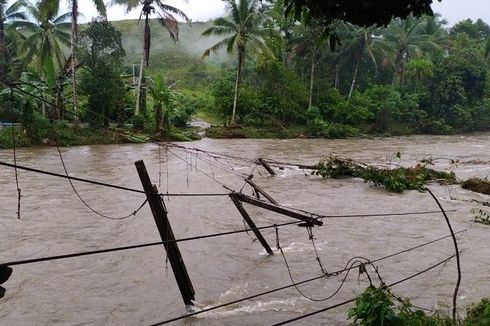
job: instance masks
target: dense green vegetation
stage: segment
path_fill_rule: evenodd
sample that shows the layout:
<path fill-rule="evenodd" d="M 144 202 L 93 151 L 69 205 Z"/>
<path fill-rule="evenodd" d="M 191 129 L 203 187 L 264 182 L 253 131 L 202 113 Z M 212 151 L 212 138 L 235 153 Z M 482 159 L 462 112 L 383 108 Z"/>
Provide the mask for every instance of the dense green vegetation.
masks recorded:
<path fill-rule="evenodd" d="M 394 6 L 394 19 L 388 22 L 381 16 L 366 21 L 358 10 L 329 25 L 332 20 L 320 1 L 317 14 L 311 4 L 299 0 L 283 1 L 227 0 L 232 15 L 211 22 L 187 24 L 177 22 L 173 14 L 186 19 L 185 13 L 158 0 L 147 1 L 142 6 L 136 1 L 116 0 L 112 4 L 125 6 L 129 10 L 141 10 L 144 24 L 136 21 L 106 22 L 103 17 L 91 22 L 79 32 L 73 28 L 73 13 L 59 13 L 59 1 L 45 0 L 34 3 L 20 0 L 9 6 L 1 0 L 0 48 L 2 55 L 0 74 L 0 121 L 20 123 L 30 145 L 44 143 L 38 132 L 50 121 L 64 121 L 103 130 L 116 124 L 127 133 L 137 130 L 153 138 L 190 138 L 177 130 L 186 127 L 194 114 L 207 119 L 215 125 L 207 134 L 212 137 L 310 137 L 343 138 L 365 134 L 404 135 L 415 133 L 444 134 L 490 130 L 490 28 L 484 21 L 464 20 L 449 28 L 439 16 L 413 16 Z M 417 15 L 430 12 L 425 2 L 418 2 Z M 154 5 L 165 20 L 152 19 Z M 101 13 L 106 12 L 99 1 L 93 1 Z M 369 26 L 378 20 L 387 24 L 381 27 Z"/>
<path fill-rule="evenodd" d="M 450 172 L 436 171 L 419 164 L 411 168 L 400 167 L 394 168 L 389 167 L 385 168 L 355 162 L 349 159 L 344 159 L 332 156 L 319 162 L 316 166 L 312 174 L 321 176 L 324 178 L 349 177 L 357 177 L 376 186 L 383 186 L 387 191 L 396 192 L 402 192 L 406 190 L 413 190 L 424 191 L 427 183 L 433 181 L 446 184 L 453 184 L 457 182 L 454 172 Z"/>
<path fill-rule="evenodd" d="M 490 298 L 483 299 L 477 304 L 467 309 L 466 318 L 453 322 L 450 317 L 441 314 L 437 314 L 428 315 L 423 311 L 413 307 L 409 300 L 398 297 L 393 294 L 390 289 L 383 287 L 378 288 L 371 286 L 363 293 L 356 298 L 355 306 L 348 311 L 348 318 L 352 320 L 355 325 L 368 326 L 380 326 L 378 325 L 390 326 L 482 326 L 490 324 Z"/>

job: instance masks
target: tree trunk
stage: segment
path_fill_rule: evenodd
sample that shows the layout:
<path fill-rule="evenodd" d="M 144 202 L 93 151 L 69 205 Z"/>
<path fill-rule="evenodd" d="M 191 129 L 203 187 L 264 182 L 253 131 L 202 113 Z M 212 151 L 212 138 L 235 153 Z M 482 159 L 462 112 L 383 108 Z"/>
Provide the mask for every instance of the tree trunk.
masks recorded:
<path fill-rule="evenodd" d="M 144 72 L 144 60 L 145 54 L 143 54 L 141 60 L 139 75 L 139 77 L 137 89 L 137 96 L 136 103 L 135 116 L 140 114 L 141 94 L 143 80 Z"/>
<path fill-rule="evenodd" d="M 145 65 L 148 69 L 149 64 L 149 60 L 151 41 L 151 31 L 149 23 L 150 23 L 149 18 L 149 13 L 147 12 L 145 16 L 144 36 L 144 53 Z"/>
<path fill-rule="evenodd" d="M 401 63 L 400 78 L 400 88 L 402 88 L 404 86 L 405 82 L 405 75 L 404 77 L 405 71 L 405 63 L 403 62 Z"/>
<path fill-rule="evenodd" d="M 340 78 L 340 64 L 336 64 L 335 71 L 335 75 L 334 88 L 337 90 L 339 90 Z"/>
<path fill-rule="evenodd" d="M 161 103 L 156 105 L 155 113 L 156 115 L 155 119 L 156 121 L 155 131 L 156 135 L 159 135 L 161 133 L 162 129 L 162 124 L 163 120 L 162 115 L 162 105 Z"/>
<path fill-rule="evenodd" d="M 7 56 L 6 43 L 5 30 L 5 26 L 3 17 L 0 16 L 0 73 L 3 73 L 2 74 L 6 72 L 6 61 Z M 0 8 L 1 11 L 4 8 Z"/>
<path fill-rule="evenodd" d="M 144 51 L 143 58 L 144 66 L 149 67 L 149 61 L 151 41 L 151 33 L 149 15 L 150 12 L 146 9 L 145 14 L 144 41 Z M 139 94 L 138 103 L 139 107 L 138 108 L 138 114 L 142 114 L 146 116 L 146 87 L 145 89 L 146 82 L 143 70 L 143 65 L 140 69 Z"/>
<path fill-rule="evenodd" d="M 312 107 L 313 103 L 314 84 L 315 80 L 316 60 L 316 51 L 317 50 L 313 49 L 312 58 L 311 70 L 310 81 L 309 100 L 309 107 Z"/>
<path fill-rule="evenodd" d="M 235 90 L 232 115 L 231 123 L 231 127 L 236 127 L 237 123 L 236 114 L 237 105 L 238 101 L 238 97 L 241 80 L 241 74 L 242 66 L 244 59 L 244 54 L 242 50 L 238 50 L 238 64 L 235 89 Z"/>
<path fill-rule="evenodd" d="M 357 60 L 354 72 L 352 83 L 351 82 L 351 87 L 349 93 L 348 98 L 351 98 L 355 87 L 357 75 L 358 73 L 358 69 L 360 64 L 361 56 L 359 56 Z"/>
<path fill-rule="evenodd" d="M 392 87 L 396 86 L 395 85 L 398 72 L 398 65 L 395 65 L 395 70 L 394 75 L 392 81 Z"/>
<path fill-rule="evenodd" d="M 72 15 L 71 36 L 71 40 L 72 68 L 72 80 L 73 96 L 72 98 L 75 123 L 79 123 L 78 110 L 77 84 L 76 77 L 76 63 L 75 48 L 77 40 L 78 32 L 77 26 L 78 6 L 78 0 L 72 0 Z"/>

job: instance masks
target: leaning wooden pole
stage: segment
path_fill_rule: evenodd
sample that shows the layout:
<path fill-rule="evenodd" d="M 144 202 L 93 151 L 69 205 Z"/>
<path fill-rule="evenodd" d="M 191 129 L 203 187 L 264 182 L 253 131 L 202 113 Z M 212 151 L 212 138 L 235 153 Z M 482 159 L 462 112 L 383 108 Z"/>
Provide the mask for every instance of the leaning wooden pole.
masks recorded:
<path fill-rule="evenodd" d="M 258 159 L 258 164 L 262 165 L 272 176 L 275 176 L 276 174 L 274 170 L 272 169 L 268 163 L 268 162 L 261 158 Z"/>
<path fill-rule="evenodd" d="M 169 221 L 166 208 L 162 198 L 158 193 L 157 186 L 152 184 L 143 161 L 136 161 L 135 165 L 148 200 L 149 204 L 166 251 L 175 277 L 184 302 L 187 306 L 192 305 L 195 298 L 195 292 L 179 249 Z"/>
<path fill-rule="evenodd" d="M 230 195 L 236 199 L 240 201 L 271 211 L 303 221 L 309 222 L 314 225 L 321 226 L 323 225 L 323 222 L 311 216 L 304 214 L 276 205 L 247 196 L 240 193 L 234 193 Z"/>
<path fill-rule="evenodd" d="M 260 187 L 252 181 L 250 177 L 248 178 L 246 178 L 245 181 L 254 189 L 257 196 L 259 198 L 258 194 L 261 194 L 268 200 L 272 203 L 276 205 L 278 205 L 278 202 L 275 200 L 266 192 Z"/>
<path fill-rule="evenodd" d="M 244 208 L 241 202 L 232 194 L 230 194 L 230 197 L 233 202 L 244 219 L 254 233 L 256 237 L 265 249 L 266 250 L 268 254 L 272 255 L 274 254 L 271 248 L 258 229 L 246 210 Z"/>

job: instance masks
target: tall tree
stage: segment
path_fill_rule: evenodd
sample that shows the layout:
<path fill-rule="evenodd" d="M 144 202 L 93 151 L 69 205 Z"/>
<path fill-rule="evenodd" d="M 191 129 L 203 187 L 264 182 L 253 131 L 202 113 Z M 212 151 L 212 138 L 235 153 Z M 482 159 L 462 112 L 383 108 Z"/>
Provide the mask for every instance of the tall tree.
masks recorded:
<path fill-rule="evenodd" d="M 342 48 L 339 55 L 354 61 L 354 70 L 351 85 L 348 96 L 349 99 L 352 95 L 356 85 L 359 68 L 362 61 L 366 55 L 377 70 L 378 66 L 378 60 L 386 58 L 389 54 L 391 50 L 390 44 L 382 37 L 376 35 L 376 27 L 370 27 L 366 28 L 348 23 L 346 23 L 339 26 L 339 34 L 345 37 Z"/>
<path fill-rule="evenodd" d="M 87 105 L 89 110 L 96 113 L 89 116 L 90 123 L 98 127 L 108 127 L 109 123 L 109 118 L 114 118 L 116 108 L 120 107 L 123 102 L 125 91 L 124 85 L 121 75 L 121 67 L 122 61 L 125 55 L 121 40 L 121 34 L 111 23 L 106 20 L 93 20 L 88 26 L 80 35 L 80 40 L 78 49 L 78 53 L 83 66 L 80 75 L 80 90 L 89 97 Z"/>
<path fill-rule="evenodd" d="M 140 21 L 142 16 L 144 19 L 143 53 L 143 58 L 140 70 L 140 75 L 138 89 L 138 97 L 136 107 L 135 116 L 140 113 L 139 107 L 144 97 L 141 93 L 143 92 L 145 79 L 144 76 L 144 66 L 148 67 L 150 58 L 151 38 L 150 16 L 154 14 L 158 15 L 157 20 L 163 28 L 167 30 L 173 41 L 178 41 L 179 33 L 179 26 L 176 16 L 181 18 L 190 24 L 190 20 L 183 11 L 175 7 L 165 4 L 163 0 L 111 0 L 110 5 L 121 5 L 126 7 L 126 11 L 129 12 L 141 6 Z"/>
<path fill-rule="evenodd" d="M 317 54 L 328 46 L 328 38 L 325 37 L 322 27 L 316 24 L 311 24 L 307 27 L 303 24 L 295 26 L 292 30 L 291 42 L 291 47 L 286 58 L 286 63 L 294 57 L 299 56 L 305 57 L 310 56 L 311 58 L 310 76 L 309 99 L 309 107 L 312 107 L 313 103 L 313 93 L 315 82 L 315 78 L 317 67 Z"/>
<path fill-rule="evenodd" d="M 441 47 L 436 42 L 434 35 L 426 34 L 426 24 L 422 19 L 418 19 L 413 16 L 409 16 L 404 20 L 400 19 L 396 19 L 385 29 L 384 34 L 387 40 L 391 43 L 394 50 L 393 64 L 394 68 L 393 85 L 395 85 L 398 76 L 400 85 L 403 86 L 404 80 L 405 65 L 410 59 L 419 58 L 422 56 L 423 49 L 437 49 Z"/>
<path fill-rule="evenodd" d="M 0 73 L 5 73 L 6 71 L 7 48 L 6 33 L 6 29 L 8 25 L 14 22 L 27 21 L 26 14 L 22 10 L 27 7 L 28 3 L 24 0 L 18 0 L 13 3 L 9 6 L 7 5 L 8 1 L 6 0 L 0 0 Z"/>
<path fill-rule="evenodd" d="M 75 51 L 77 45 L 78 33 L 78 18 L 79 14 L 78 5 L 78 0 L 67 0 L 67 1 L 71 8 L 71 38 L 70 42 L 71 56 L 71 60 L 73 96 L 72 98 L 74 115 L 77 121 L 78 101 L 77 90 L 76 67 L 77 63 Z M 41 12 L 54 12 L 52 11 L 59 12 L 60 0 L 41 0 L 39 5 Z M 97 10 L 102 16 L 106 16 L 106 8 L 103 0 L 92 0 Z"/>
<path fill-rule="evenodd" d="M 237 122 L 236 114 L 241 78 L 242 70 L 245 60 L 247 50 L 251 50 L 257 53 L 266 52 L 271 53 L 264 41 L 264 38 L 272 34 L 270 29 L 262 27 L 265 17 L 260 11 L 260 0 L 224 0 L 229 16 L 216 19 L 211 27 L 205 30 L 201 35 L 206 36 L 216 35 L 218 36 L 229 35 L 206 50 L 203 55 L 203 58 L 209 56 L 212 52 L 216 52 L 225 47 L 229 54 L 235 52 L 238 60 L 232 116 L 231 119 L 231 126 L 236 126 Z"/>
<path fill-rule="evenodd" d="M 65 56 L 62 49 L 62 45 L 70 45 L 70 35 L 67 31 L 70 25 L 70 13 L 59 14 L 57 10 L 49 11 L 41 11 L 37 6 L 30 6 L 28 10 L 33 21 L 27 22 L 22 22 L 22 29 L 31 34 L 24 41 L 22 48 L 25 53 L 24 61 L 26 64 L 35 63 L 36 71 L 41 75 L 51 75 L 57 69 L 62 70 L 66 60 Z"/>

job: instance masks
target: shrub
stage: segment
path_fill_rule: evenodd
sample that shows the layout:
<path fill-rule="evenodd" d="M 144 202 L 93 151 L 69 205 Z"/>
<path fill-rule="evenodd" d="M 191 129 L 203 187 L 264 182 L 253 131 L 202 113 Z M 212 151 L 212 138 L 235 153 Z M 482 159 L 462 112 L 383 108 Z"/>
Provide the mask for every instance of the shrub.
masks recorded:
<path fill-rule="evenodd" d="M 13 148 L 12 128 L 8 127 L 5 127 L 0 129 L 0 149 Z M 27 137 L 25 133 L 24 133 L 18 128 L 14 128 L 16 143 L 16 147 L 26 147 L 31 145 L 30 141 Z"/>
<path fill-rule="evenodd" d="M 316 118 L 308 122 L 307 126 L 309 131 L 313 136 L 317 137 L 334 138 L 334 139 L 351 137 L 357 135 L 358 131 L 356 128 L 346 125 L 335 123 L 330 123 L 319 118 Z"/>
<path fill-rule="evenodd" d="M 474 306 L 467 309 L 467 315 L 465 320 L 463 324 L 465 326 L 490 326 L 490 298 L 483 298 L 481 302 Z"/>
<path fill-rule="evenodd" d="M 133 129 L 136 130 L 141 131 L 145 130 L 145 123 L 146 121 L 144 116 L 142 115 L 137 115 L 132 118 Z"/>
<path fill-rule="evenodd" d="M 384 287 L 375 288 L 377 287 L 370 286 L 360 295 L 356 298 L 355 307 L 348 310 L 348 319 L 353 319 L 355 325 L 370 326 L 454 326 L 450 317 L 438 314 L 428 315 L 420 310 L 414 309 L 408 299 L 399 298 L 394 296 L 390 290 Z M 478 326 L 487 324 L 468 324 L 464 323 L 464 325 Z M 399 301 L 398 305 L 394 304 L 394 300 Z"/>

